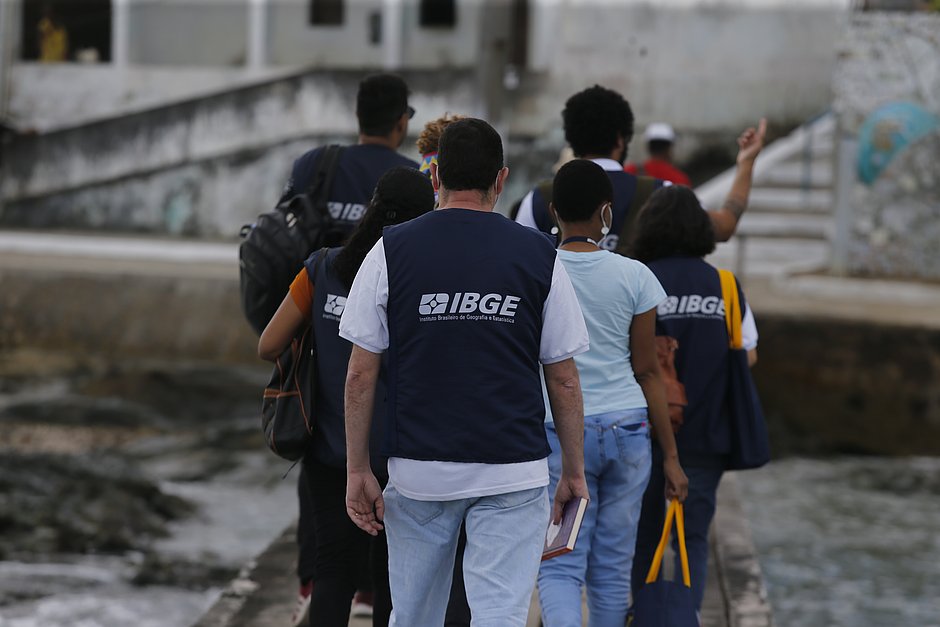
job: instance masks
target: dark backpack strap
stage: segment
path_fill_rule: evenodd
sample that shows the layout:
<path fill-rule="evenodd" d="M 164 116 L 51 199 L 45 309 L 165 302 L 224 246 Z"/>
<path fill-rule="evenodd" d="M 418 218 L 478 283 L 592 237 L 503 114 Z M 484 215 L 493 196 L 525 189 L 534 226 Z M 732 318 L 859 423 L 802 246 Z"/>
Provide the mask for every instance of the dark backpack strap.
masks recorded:
<path fill-rule="evenodd" d="M 659 187 L 657 179 L 647 176 L 636 176 L 636 188 L 627 210 L 627 214 L 624 218 L 623 224 L 616 252 L 622 255 L 627 255 L 627 251 L 630 241 L 637 215 L 652 193 Z"/>
<path fill-rule="evenodd" d="M 318 252 L 317 258 L 312 267 L 308 272 L 308 280 L 315 288 L 316 282 L 316 277 L 319 271 L 320 266 L 322 265 L 326 257 L 330 251 L 330 247 L 323 247 Z"/>
<path fill-rule="evenodd" d="M 319 250 L 319 254 L 312 268 L 312 276 L 308 270 L 308 279 L 313 287 L 311 298 L 311 317 L 310 322 L 307 326 L 310 332 L 310 355 L 316 360 L 316 338 L 313 326 L 314 313 L 313 310 L 313 301 L 316 295 L 316 278 L 321 265 L 330 251 L 330 247 L 324 247 Z M 315 383 L 316 371 L 316 365 L 314 362 L 314 367 L 310 369 L 311 373 L 311 378 Z"/>
<path fill-rule="evenodd" d="M 534 191 L 544 204 L 544 214 L 536 210 L 535 204 L 536 194 L 533 192 L 533 219 L 535 220 L 537 228 L 546 234 L 550 233 L 552 227 L 556 226 L 554 218 L 551 213 L 550 205 L 553 198 L 553 179 L 546 179 L 537 184 Z"/>
<path fill-rule="evenodd" d="M 337 144 L 331 144 L 324 148 L 315 166 L 315 172 L 311 179 L 311 184 L 307 192 L 314 207 L 324 207 L 328 201 L 331 193 L 337 167 L 345 147 Z"/>

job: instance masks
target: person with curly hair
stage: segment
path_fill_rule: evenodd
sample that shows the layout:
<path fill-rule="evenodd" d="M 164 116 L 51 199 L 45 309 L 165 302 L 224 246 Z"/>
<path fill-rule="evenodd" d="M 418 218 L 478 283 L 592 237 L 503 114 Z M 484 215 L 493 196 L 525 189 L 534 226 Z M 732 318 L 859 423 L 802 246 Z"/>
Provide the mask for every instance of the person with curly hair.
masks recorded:
<path fill-rule="evenodd" d="M 619 92 L 597 85 L 570 96 L 562 113 L 565 137 L 575 157 L 594 161 L 608 173 L 614 190 L 613 221 L 604 243 L 605 249 L 625 254 L 632 225 L 639 210 L 653 192 L 669 183 L 646 176 L 637 176 L 623 170 L 629 144 L 634 134 L 634 117 L 629 104 Z M 762 119 L 757 128 L 749 128 L 738 139 L 739 150 L 736 175 L 732 185 L 732 191 L 719 209 L 706 212 L 712 223 L 715 241 L 727 241 L 733 235 L 746 208 L 750 190 L 754 162 L 763 145 L 767 122 Z M 523 198 L 515 218 L 517 222 L 557 235 L 558 229 L 549 210 L 551 199 L 551 179 L 540 183 Z"/>
<path fill-rule="evenodd" d="M 431 164 L 437 164 L 438 148 L 440 137 L 447 125 L 467 117 L 462 115 L 451 115 L 446 113 L 441 117 L 427 122 L 424 128 L 419 135 L 416 144 L 419 152 L 422 156 L 422 160 L 418 171 L 430 175 Z"/>

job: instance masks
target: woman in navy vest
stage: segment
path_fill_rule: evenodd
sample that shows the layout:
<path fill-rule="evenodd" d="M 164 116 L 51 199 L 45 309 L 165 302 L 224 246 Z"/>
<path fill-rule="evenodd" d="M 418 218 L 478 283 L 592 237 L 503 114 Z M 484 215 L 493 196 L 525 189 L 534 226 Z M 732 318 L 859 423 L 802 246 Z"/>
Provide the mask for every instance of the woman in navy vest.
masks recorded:
<path fill-rule="evenodd" d="M 259 357 L 273 361 L 305 324 L 311 324 L 318 350 L 317 391 L 315 402 L 316 426 L 312 443 L 303 460 L 306 485 L 310 497 L 312 524 L 315 530 L 315 577 L 310 598 L 309 615 L 315 617 L 317 627 L 345 627 L 349 620 L 351 601 L 356 590 L 360 573 L 371 572 L 375 594 L 373 626 L 387 625 L 391 608 L 388 581 L 385 536 L 380 533 L 375 540 L 354 525 L 347 515 L 345 503 L 346 477 L 345 464 L 344 386 L 351 344 L 338 336 L 338 328 L 350 286 L 365 256 L 378 240 L 386 226 L 402 223 L 432 210 L 434 206 L 434 193 L 428 178 L 413 168 L 398 167 L 390 170 L 380 178 L 367 211 L 345 247 L 314 252 L 293 282 L 289 293 L 264 331 L 259 342 Z M 388 481 L 385 460 L 377 453 L 381 435 L 376 431 L 383 423 L 384 403 L 376 402 L 372 439 L 373 471 L 381 481 Z M 384 390 L 376 398 L 384 401 Z"/>
<path fill-rule="evenodd" d="M 678 339 L 675 363 L 678 378 L 684 385 L 688 402 L 676 435 L 680 459 L 689 479 L 689 493 L 684 505 L 686 537 L 693 593 L 697 608 L 701 607 L 706 581 L 708 550 L 708 530 L 715 511 L 716 493 L 730 450 L 729 422 L 725 410 L 729 346 L 719 273 L 702 258 L 714 251 L 715 241 L 712 223 L 693 192 L 686 187 L 674 186 L 655 191 L 638 216 L 631 255 L 649 266 L 668 294 L 657 310 L 657 333 Z M 664 524 L 664 504 L 661 497 L 663 476 L 654 468 L 644 501 L 638 533 L 632 581 L 634 592 L 643 584 Z M 653 446 L 654 460 L 663 455 L 659 447 Z M 738 283 L 740 302 L 746 303 Z M 745 347 L 757 345 L 745 338 Z"/>
<path fill-rule="evenodd" d="M 605 250 L 601 242 L 610 230 L 613 189 L 607 173 L 593 161 L 577 159 L 565 164 L 554 177 L 552 210 L 561 230 L 561 244 L 558 254 L 573 284 L 590 337 L 590 350 L 575 357 L 583 392 L 585 473 L 591 498 L 574 551 L 541 563 L 538 581 L 543 623 L 547 627 L 578 627 L 582 624 L 581 607 L 582 586 L 586 587 L 590 627 L 623 627 L 627 617 L 631 565 L 642 498 L 650 476 L 650 417 L 658 439 L 667 453 L 658 470 L 668 478 L 668 485 L 658 496 L 685 498 L 687 481 L 678 460 L 655 345 L 656 306 L 667 296 L 651 271 L 641 263 Z M 551 411 L 547 411 L 545 430 L 552 450 L 549 461 L 552 491 L 559 478 L 562 457 Z"/>

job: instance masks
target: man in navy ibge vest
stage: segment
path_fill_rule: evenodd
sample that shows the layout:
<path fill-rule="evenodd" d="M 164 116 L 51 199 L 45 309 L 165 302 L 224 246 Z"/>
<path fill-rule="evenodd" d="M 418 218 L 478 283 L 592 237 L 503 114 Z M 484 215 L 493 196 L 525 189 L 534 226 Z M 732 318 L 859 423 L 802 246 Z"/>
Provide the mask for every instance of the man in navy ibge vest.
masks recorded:
<path fill-rule="evenodd" d="M 587 332 L 574 291 L 550 241 L 539 232 L 519 225 L 492 211 L 507 176 L 499 134 L 483 120 L 465 119 L 447 126 L 439 143 L 439 166 L 432 166 L 432 181 L 439 195 L 441 209 L 388 230 L 363 262 L 349 295 L 339 333 L 354 344 L 346 380 L 347 510 L 353 521 L 369 533 L 387 529 L 393 624 L 402 627 L 439 627 L 444 621 L 459 526 L 465 521 L 467 536 L 464 568 L 466 590 L 474 626 L 524 626 L 549 518 L 547 447 L 539 371 L 541 363 L 562 448 L 563 468 L 551 515 L 560 520 L 561 507 L 574 497 L 588 497 L 583 468 L 583 412 L 580 385 L 573 357 L 588 349 Z M 369 466 L 368 437 L 381 354 L 387 351 L 387 419 L 383 452 L 389 456 L 389 484 L 383 496 Z"/>
<path fill-rule="evenodd" d="M 410 119 L 415 111 L 408 103 L 409 89 L 402 78 L 393 74 L 373 74 L 360 81 L 356 98 L 356 114 L 359 132 L 358 144 L 345 147 L 337 163 L 328 200 L 328 208 L 334 219 L 337 233 L 343 239 L 351 233 L 361 220 L 379 179 L 389 170 L 398 166 L 417 168 L 418 164 L 397 152 L 406 138 Z M 315 541 L 305 471 L 301 470 L 299 481 L 300 520 L 298 526 L 298 573 L 300 588 L 293 624 L 301 624 L 310 602 L 312 582 L 315 578 Z M 319 161 L 325 150 L 321 147 L 308 151 L 296 160 L 281 199 L 283 201 L 309 189 L 318 171 Z M 324 243 L 335 246 L 342 245 L 342 241 L 333 240 Z"/>
<path fill-rule="evenodd" d="M 415 112 L 408 102 L 409 90 L 403 79 L 395 74 L 373 74 L 360 81 L 355 108 L 359 130 L 358 144 L 345 147 L 338 162 L 328 201 L 329 210 L 336 223 L 338 230 L 348 235 L 361 220 L 379 178 L 386 172 L 396 166 L 417 168 L 418 164 L 396 152 L 402 145 L 407 135 L 410 120 Z M 282 196 L 283 201 L 309 188 L 317 171 L 317 162 L 323 151 L 322 147 L 308 151 L 296 160 Z M 328 242 L 337 246 L 342 242 Z"/>

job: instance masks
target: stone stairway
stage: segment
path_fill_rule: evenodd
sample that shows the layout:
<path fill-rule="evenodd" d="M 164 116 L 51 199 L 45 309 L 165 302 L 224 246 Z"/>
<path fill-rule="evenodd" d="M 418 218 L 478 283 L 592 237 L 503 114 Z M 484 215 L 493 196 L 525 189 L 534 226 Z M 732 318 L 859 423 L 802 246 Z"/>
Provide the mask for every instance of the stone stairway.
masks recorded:
<path fill-rule="evenodd" d="M 742 279 L 747 276 L 767 276 L 820 269 L 828 264 L 832 228 L 834 141 L 835 117 L 828 111 L 767 146 L 759 157 L 755 166 L 754 181 L 747 212 L 740 222 L 737 234 L 728 243 L 720 244 L 709 260 L 716 265 L 733 269 Z M 720 206 L 731 185 L 735 172 L 732 168 L 695 190 L 706 209 Z"/>

